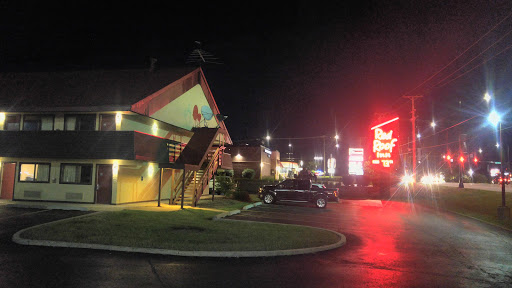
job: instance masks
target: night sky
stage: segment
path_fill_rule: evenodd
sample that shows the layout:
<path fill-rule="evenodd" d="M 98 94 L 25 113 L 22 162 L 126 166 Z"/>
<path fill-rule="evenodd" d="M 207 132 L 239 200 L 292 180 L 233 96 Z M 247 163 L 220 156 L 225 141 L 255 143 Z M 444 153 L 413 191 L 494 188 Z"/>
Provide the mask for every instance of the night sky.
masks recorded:
<path fill-rule="evenodd" d="M 493 58 L 492 56 L 512 45 L 512 16 L 496 27 L 493 27 L 512 12 L 512 1 L 425 1 L 410 0 L 406 1 L 294 1 L 287 3 L 276 1 L 209 1 L 170 1 L 165 5 L 143 0 L 136 4 L 70 1 L 58 5 L 13 1 L 0 1 L 0 70 L 5 71 L 22 71 L 135 68 L 147 66 L 150 57 L 156 58 L 160 67 L 184 65 L 189 54 L 198 47 L 195 41 L 201 41 L 201 48 L 218 58 L 223 64 L 206 64 L 202 66 L 219 108 L 228 117 L 226 124 L 233 140 L 248 140 L 262 138 L 268 133 L 274 138 L 309 138 L 304 140 L 274 140 L 271 144 L 282 151 L 287 150 L 288 141 L 294 145 L 294 157 L 305 158 L 321 151 L 321 140 L 315 136 L 340 134 L 343 148 L 359 145 L 360 137 L 365 137 L 374 113 L 388 113 L 400 116 L 403 130 L 409 132 L 410 105 L 402 95 L 424 95 L 418 103 L 419 129 L 427 130 L 428 122 L 434 117 L 445 127 L 474 115 L 487 113 L 482 104 L 483 93 L 490 87 L 503 107 L 511 107 L 512 48 Z M 463 54 L 433 78 L 428 79 L 457 57 Z M 411 136 L 402 134 L 403 139 Z"/>

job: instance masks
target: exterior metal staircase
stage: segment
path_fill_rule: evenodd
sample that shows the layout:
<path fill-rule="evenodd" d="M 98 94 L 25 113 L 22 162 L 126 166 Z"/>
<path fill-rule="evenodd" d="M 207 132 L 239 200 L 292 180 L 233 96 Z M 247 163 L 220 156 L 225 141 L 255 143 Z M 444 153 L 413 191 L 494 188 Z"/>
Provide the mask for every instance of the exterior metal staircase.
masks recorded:
<path fill-rule="evenodd" d="M 219 159 L 222 153 L 222 149 L 218 147 L 214 147 L 208 154 L 207 159 L 202 166 L 198 171 L 190 171 L 186 173 L 185 188 L 183 200 L 184 205 L 195 206 L 203 193 L 209 193 L 209 183 L 218 167 Z M 181 193 L 178 193 L 175 198 L 175 203 L 180 203 L 181 199 Z"/>

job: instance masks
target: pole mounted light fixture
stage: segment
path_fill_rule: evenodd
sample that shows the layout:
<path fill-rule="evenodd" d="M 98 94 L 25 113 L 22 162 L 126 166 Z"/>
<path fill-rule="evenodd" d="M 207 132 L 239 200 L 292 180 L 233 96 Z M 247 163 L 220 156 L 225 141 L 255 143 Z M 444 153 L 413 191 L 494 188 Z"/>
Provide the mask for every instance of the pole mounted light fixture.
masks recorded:
<path fill-rule="evenodd" d="M 488 103 L 490 102 L 491 98 L 490 94 L 487 92 L 486 92 L 483 99 Z"/>

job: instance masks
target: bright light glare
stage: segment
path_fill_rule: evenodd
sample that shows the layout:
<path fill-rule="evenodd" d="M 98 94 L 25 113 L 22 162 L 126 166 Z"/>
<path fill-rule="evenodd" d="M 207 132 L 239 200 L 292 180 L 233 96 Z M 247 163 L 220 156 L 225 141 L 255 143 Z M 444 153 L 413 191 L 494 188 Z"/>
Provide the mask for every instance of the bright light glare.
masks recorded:
<path fill-rule="evenodd" d="M 471 169 L 469 169 L 468 174 L 472 177 L 474 173 L 475 172 Z"/>
<path fill-rule="evenodd" d="M 436 124 L 435 122 L 431 122 L 431 127 L 434 128 L 435 128 Z"/>
<path fill-rule="evenodd" d="M 499 148 L 500 144 L 499 146 L 499 142 L 498 144 L 497 142 L 495 146 L 498 148 Z"/>
<path fill-rule="evenodd" d="M 270 136 L 268 134 L 266 137 L 266 140 L 270 140 Z"/>
<path fill-rule="evenodd" d="M 443 174 L 438 174 L 440 175 L 426 175 L 422 176 L 421 180 L 420 180 L 422 184 L 430 185 L 434 184 L 445 183 L 444 176 Z"/>
<path fill-rule="evenodd" d="M 417 135 L 418 140 L 420 137 L 421 139 L 421 136 L 419 132 Z"/>
<path fill-rule="evenodd" d="M 489 93 L 486 92 L 484 96 L 484 99 L 488 104 L 491 99 L 491 95 L 490 97 Z"/>
<path fill-rule="evenodd" d="M 412 175 L 406 174 L 401 178 L 401 184 L 404 185 L 412 185 L 414 183 L 414 179 Z"/>
<path fill-rule="evenodd" d="M 489 115 L 488 117 L 488 121 L 494 126 L 497 126 L 500 121 L 501 121 L 500 116 L 494 109 Z"/>
<path fill-rule="evenodd" d="M 484 152 L 483 151 L 480 147 L 478 151 L 480 152 L 478 153 L 480 153 Z"/>
<path fill-rule="evenodd" d="M 337 135 L 335 135 L 335 139 L 338 140 L 339 138 L 339 136 Z"/>

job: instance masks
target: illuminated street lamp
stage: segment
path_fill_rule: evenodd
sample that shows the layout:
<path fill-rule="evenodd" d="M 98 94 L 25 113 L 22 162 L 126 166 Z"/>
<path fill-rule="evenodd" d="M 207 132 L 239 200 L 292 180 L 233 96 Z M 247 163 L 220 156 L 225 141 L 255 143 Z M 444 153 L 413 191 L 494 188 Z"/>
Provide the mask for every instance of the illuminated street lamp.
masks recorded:
<path fill-rule="evenodd" d="M 431 125 L 432 128 L 435 128 L 436 126 L 436 124 L 433 120 L 430 125 Z"/>
<path fill-rule="evenodd" d="M 489 103 L 491 99 L 491 95 L 490 97 L 489 93 L 486 92 L 483 99 L 488 103 Z"/>
<path fill-rule="evenodd" d="M 270 136 L 268 134 L 266 137 L 267 142 L 268 141 L 270 140 Z"/>
<path fill-rule="evenodd" d="M 478 151 L 480 153 L 480 155 L 483 151 L 480 147 Z"/>
<path fill-rule="evenodd" d="M 503 153 L 502 142 L 501 122 L 502 123 L 500 115 L 494 110 L 489 114 L 488 120 L 496 129 L 499 123 L 499 141 L 496 145 L 500 150 L 500 161 L 501 167 L 500 169 L 501 177 L 504 178 Z M 502 187 L 502 206 L 498 207 L 498 217 L 502 220 L 506 220 L 510 219 L 510 208 L 506 206 L 505 197 L 505 182 L 507 181 L 502 181 L 501 185 Z"/>

